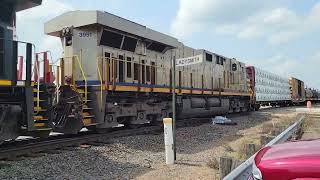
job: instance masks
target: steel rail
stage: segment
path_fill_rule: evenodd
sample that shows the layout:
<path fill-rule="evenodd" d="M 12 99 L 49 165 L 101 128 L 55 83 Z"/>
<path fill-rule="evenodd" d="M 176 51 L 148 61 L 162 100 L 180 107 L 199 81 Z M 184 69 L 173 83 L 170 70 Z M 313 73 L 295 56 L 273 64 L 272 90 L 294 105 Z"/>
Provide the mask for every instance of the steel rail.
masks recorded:
<path fill-rule="evenodd" d="M 136 129 L 131 129 L 116 131 L 108 133 L 98 134 L 89 134 L 79 135 L 75 137 L 62 137 L 47 139 L 41 141 L 37 141 L 33 140 L 33 142 L 25 143 L 20 145 L 5 147 L 0 149 L 0 159 L 11 159 L 19 156 L 31 154 L 40 152 L 44 152 L 48 150 L 58 149 L 59 148 L 71 146 L 78 146 L 84 143 L 87 143 L 99 141 L 105 141 L 109 140 L 113 138 L 145 134 L 152 132 L 160 131 L 162 128 L 159 126 L 152 126 Z"/>
<path fill-rule="evenodd" d="M 0 150 L 0 159 L 14 159 L 17 157 L 36 153 L 40 152 L 44 152 L 65 147 L 76 146 L 87 143 L 89 144 L 91 143 L 107 141 L 115 138 L 138 135 L 142 135 L 163 132 L 163 128 L 160 124 L 160 126 L 145 126 L 135 129 L 126 129 L 122 128 L 99 134 L 98 133 L 84 132 L 80 134 L 72 136 L 73 135 L 65 135 L 51 136 L 45 139 L 36 139 L 34 138 L 23 140 L 14 141 L 8 144 L 1 145 Z M 198 118 L 193 121 L 180 121 L 177 125 L 178 128 L 199 125 L 209 122 L 210 118 Z"/>
<path fill-rule="evenodd" d="M 225 177 L 224 176 L 223 180 L 247 180 L 251 174 L 252 170 L 252 167 L 253 163 L 256 153 L 254 155 L 249 158 L 244 162 L 241 164 Z M 288 128 L 281 133 L 268 143 L 265 147 L 280 143 L 287 141 L 289 137 L 290 137 L 295 133 L 296 133 L 305 118 L 305 115 L 301 116 L 303 117 L 300 117 L 298 121 L 297 121 Z"/>

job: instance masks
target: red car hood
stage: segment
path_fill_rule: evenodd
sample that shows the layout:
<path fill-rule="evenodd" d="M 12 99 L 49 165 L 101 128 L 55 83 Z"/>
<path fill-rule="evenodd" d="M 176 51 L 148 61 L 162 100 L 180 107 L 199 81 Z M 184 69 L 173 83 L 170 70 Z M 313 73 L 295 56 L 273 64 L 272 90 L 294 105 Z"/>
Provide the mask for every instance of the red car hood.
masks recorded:
<path fill-rule="evenodd" d="M 291 142 L 280 144 L 269 147 L 264 148 L 259 151 L 255 159 L 256 166 L 260 169 L 264 180 L 271 179 L 284 179 L 305 178 L 320 177 L 320 139 L 316 140 L 304 141 Z"/>

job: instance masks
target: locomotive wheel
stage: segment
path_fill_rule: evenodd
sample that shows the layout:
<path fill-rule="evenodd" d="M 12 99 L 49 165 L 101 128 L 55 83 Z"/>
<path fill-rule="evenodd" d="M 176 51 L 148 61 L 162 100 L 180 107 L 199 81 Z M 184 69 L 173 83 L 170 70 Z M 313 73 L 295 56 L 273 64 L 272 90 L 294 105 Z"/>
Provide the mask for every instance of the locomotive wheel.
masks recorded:
<path fill-rule="evenodd" d="M 2 115 L 2 119 L 3 118 L 2 122 L 0 126 L 0 143 L 1 143 L 6 140 L 13 140 L 17 138 L 20 134 L 19 129 L 19 123 L 18 123 L 21 118 L 21 107 L 17 106 L 12 106 L 10 107 L 6 107 L 9 108 L 5 110 L 2 112 L 7 114 L 0 114 L 0 119 Z"/>

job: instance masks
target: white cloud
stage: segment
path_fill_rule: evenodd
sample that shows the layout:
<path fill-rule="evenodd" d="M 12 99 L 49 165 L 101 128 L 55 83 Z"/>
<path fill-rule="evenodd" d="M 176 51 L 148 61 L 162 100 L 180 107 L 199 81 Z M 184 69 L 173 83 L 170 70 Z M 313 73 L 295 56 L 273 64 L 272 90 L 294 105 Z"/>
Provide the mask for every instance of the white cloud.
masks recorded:
<path fill-rule="evenodd" d="M 298 38 L 306 34 L 314 31 L 320 29 L 320 2 L 315 5 L 307 14 L 297 14 L 295 11 L 291 10 L 282 3 L 274 1 L 273 2 L 267 1 L 260 2 L 245 0 L 239 0 L 235 1 L 231 0 L 226 0 L 222 1 L 218 0 L 198 0 L 196 4 L 190 0 L 180 0 L 180 4 L 178 12 L 172 23 L 171 32 L 176 36 L 182 38 L 186 38 L 194 33 L 199 32 L 208 33 L 206 34 L 215 33 L 225 35 L 233 36 L 239 39 L 255 39 L 262 38 L 271 44 L 274 45 L 285 43 Z"/>
<path fill-rule="evenodd" d="M 262 4 L 258 1 L 244 0 L 239 0 L 235 1 L 231 0 L 200 0 L 196 1 L 190 0 L 180 0 L 180 6 L 176 16 L 172 24 L 171 30 L 173 34 L 179 37 L 185 37 L 190 35 L 194 32 L 198 32 L 206 29 L 209 31 L 216 28 L 221 32 L 225 28 L 232 26 L 232 24 L 236 23 L 260 10 L 270 6 L 272 4 L 268 2 Z M 220 24 L 225 27 L 223 28 L 219 28 Z"/>

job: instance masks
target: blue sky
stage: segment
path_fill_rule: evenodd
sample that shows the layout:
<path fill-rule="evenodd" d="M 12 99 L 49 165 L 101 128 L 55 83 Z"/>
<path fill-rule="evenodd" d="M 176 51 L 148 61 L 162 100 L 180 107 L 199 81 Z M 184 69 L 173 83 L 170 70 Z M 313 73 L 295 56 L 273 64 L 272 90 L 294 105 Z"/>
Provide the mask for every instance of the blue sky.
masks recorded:
<path fill-rule="evenodd" d="M 176 37 L 182 42 L 191 47 L 209 50 L 230 57 L 234 57 L 248 64 L 257 66 L 271 72 L 285 76 L 294 76 L 305 81 L 307 86 L 320 89 L 319 69 L 320 65 L 320 49 L 319 45 L 320 39 L 320 1 L 314 0 L 305 1 L 287 0 L 260 1 L 246 0 L 163 0 L 154 1 L 146 0 L 81 0 L 43 0 L 43 5 L 35 8 L 18 13 L 18 27 L 17 34 L 19 39 L 33 42 L 38 46 L 37 50 L 52 50 L 55 59 L 59 57 L 61 52 L 61 47 L 59 39 L 43 35 L 43 23 L 58 15 L 71 10 L 103 10 L 142 24 L 156 30 Z"/>

